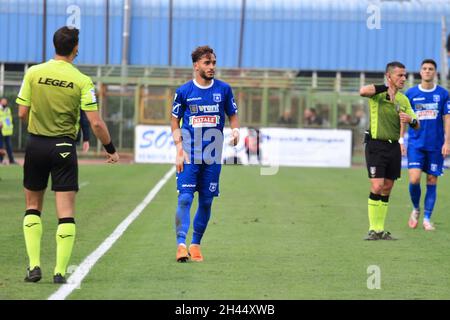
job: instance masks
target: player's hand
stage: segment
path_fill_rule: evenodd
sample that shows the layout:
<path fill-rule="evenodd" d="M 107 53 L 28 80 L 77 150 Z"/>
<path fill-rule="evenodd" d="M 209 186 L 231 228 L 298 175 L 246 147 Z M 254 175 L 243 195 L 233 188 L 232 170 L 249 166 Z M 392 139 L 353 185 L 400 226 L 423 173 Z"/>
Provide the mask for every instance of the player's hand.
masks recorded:
<path fill-rule="evenodd" d="M 113 153 L 115 154 L 111 154 L 107 153 L 107 161 L 105 162 L 110 163 L 112 163 L 113 164 L 118 162 L 119 160 L 119 156 L 117 152 Z"/>
<path fill-rule="evenodd" d="M 184 162 L 186 162 L 186 164 L 190 164 L 189 155 L 181 148 L 178 152 L 177 150 L 176 161 L 176 169 L 177 173 L 179 173 L 183 171 L 184 167 Z"/>
<path fill-rule="evenodd" d="M 232 131 L 231 136 L 229 143 L 230 146 L 236 146 L 238 144 L 240 137 L 240 132 L 238 128 L 234 128 Z"/>
<path fill-rule="evenodd" d="M 407 149 L 405 145 L 404 144 L 400 144 L 401 154 L 402 156 L 406 156 L 407 154 Z"/>
<path fill-rule="evenodd" d="M 412 117 L 409 115 L 403 112 L 400 112 L 399 114 L 400 118 L 400 122 L 409 124 L 412 120 Z"/>
<path fill-rule="evenodd" d="M 89 151 L 90 145 L 89 141 L 84 141 L 82 147 L 83 152 L 86 153 Z"/>
<path fill-rule="evenodd" d="M 444 141 L 444 145 L 442 147 L 442 155 L 445 157 L 449 155 L 450 155 L 450 143 L 445 143 Z"/>

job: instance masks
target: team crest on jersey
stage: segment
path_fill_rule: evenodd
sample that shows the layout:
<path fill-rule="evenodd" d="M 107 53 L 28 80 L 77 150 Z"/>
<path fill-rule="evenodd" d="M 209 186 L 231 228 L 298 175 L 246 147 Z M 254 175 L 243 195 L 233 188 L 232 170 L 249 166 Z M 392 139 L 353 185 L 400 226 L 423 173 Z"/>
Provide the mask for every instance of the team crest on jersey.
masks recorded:
<path fill-rule="evenodd" d="M 439 101 L 440 103 L 440 95 L 433 95 L 433 101 L 438 103 Z"/>
<path fill-rule="evenodd" d="M 214 92 L 213 97 L 214 102 L 218 102 L 217 103 L 222 101 L 221 94 L 222 93 L 215 93 Z"/>
<path fill-rule="evenodd" d="M 189 105 L 190 112 L 193 113 L 197 113 L 198 111 L 198 106 L 196 105 Z"/>
<path fill-rule="evenodd" d="M 438 165 L 434 163 L 433 162 L 430 166 L 430 171 L 434 172 L 437 171 L 438 167 Z"/>
<path fill-rule="evenodd" d="M 215 192 L 217 189 L 217 183 L 211 182 L 209 187 L 209 191 L 211 192 Z"/>
<path fill-rule="evenodd" d="M 376 174 L 376 167 L 373 167 L 373 166 L 369 168 L 370 174 L 372 178 L 374 178 Z"/>

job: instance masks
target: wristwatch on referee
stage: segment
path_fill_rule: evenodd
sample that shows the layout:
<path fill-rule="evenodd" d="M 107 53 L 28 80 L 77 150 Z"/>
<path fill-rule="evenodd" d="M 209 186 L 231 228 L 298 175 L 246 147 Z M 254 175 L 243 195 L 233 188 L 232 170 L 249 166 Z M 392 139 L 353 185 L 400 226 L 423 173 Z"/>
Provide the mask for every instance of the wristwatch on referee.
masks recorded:
<path fill-rule="evenodd" d="M 415 128 L 416 127 L 418 123 L 417 119 L 413 118 L 409 124 L 412 128 Z"/>

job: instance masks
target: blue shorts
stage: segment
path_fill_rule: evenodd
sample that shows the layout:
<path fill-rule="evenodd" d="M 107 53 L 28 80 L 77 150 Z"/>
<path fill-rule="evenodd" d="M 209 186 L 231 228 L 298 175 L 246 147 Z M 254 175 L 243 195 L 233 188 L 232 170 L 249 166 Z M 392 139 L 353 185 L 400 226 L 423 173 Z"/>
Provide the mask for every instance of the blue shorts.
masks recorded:
<path fill-rule="evenodd" d="M 444 158 L 441 152 L 441 150 L 431 151 L 410 147 L 407 149 L 408 165 L 408 169 L 412 169 L 415 168 L 420 169 L 424 172 L 430 175 L 439 176 L 443 174 L 443 166 Z"/>
<path fill-rule="evenodd" d="M 207 196 L 214 197 L 219 195 L 219 179 L 221 168 L 221 164 L 184 164 L 183 171 L 176 174 L 177 182 L 177 189 L 179 193 L 193 193 L 197 191 L 201 194 Z"/>

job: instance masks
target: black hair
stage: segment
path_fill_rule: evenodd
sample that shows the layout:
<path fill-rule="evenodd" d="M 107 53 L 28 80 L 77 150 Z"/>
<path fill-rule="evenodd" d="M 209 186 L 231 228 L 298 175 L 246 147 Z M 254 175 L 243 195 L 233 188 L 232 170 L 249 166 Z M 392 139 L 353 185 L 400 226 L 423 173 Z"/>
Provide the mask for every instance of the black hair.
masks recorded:
<path fill-rule="evenodd" d="M 72 52 L 74 48 L 79 42 L 79 30 L 75 28 L 71 27 L 64 26 L 57 30 L 54 34 L 53 38 L 53 42 L 55 49 L 56 54 L 63 56 L 69 56 Z"/>

